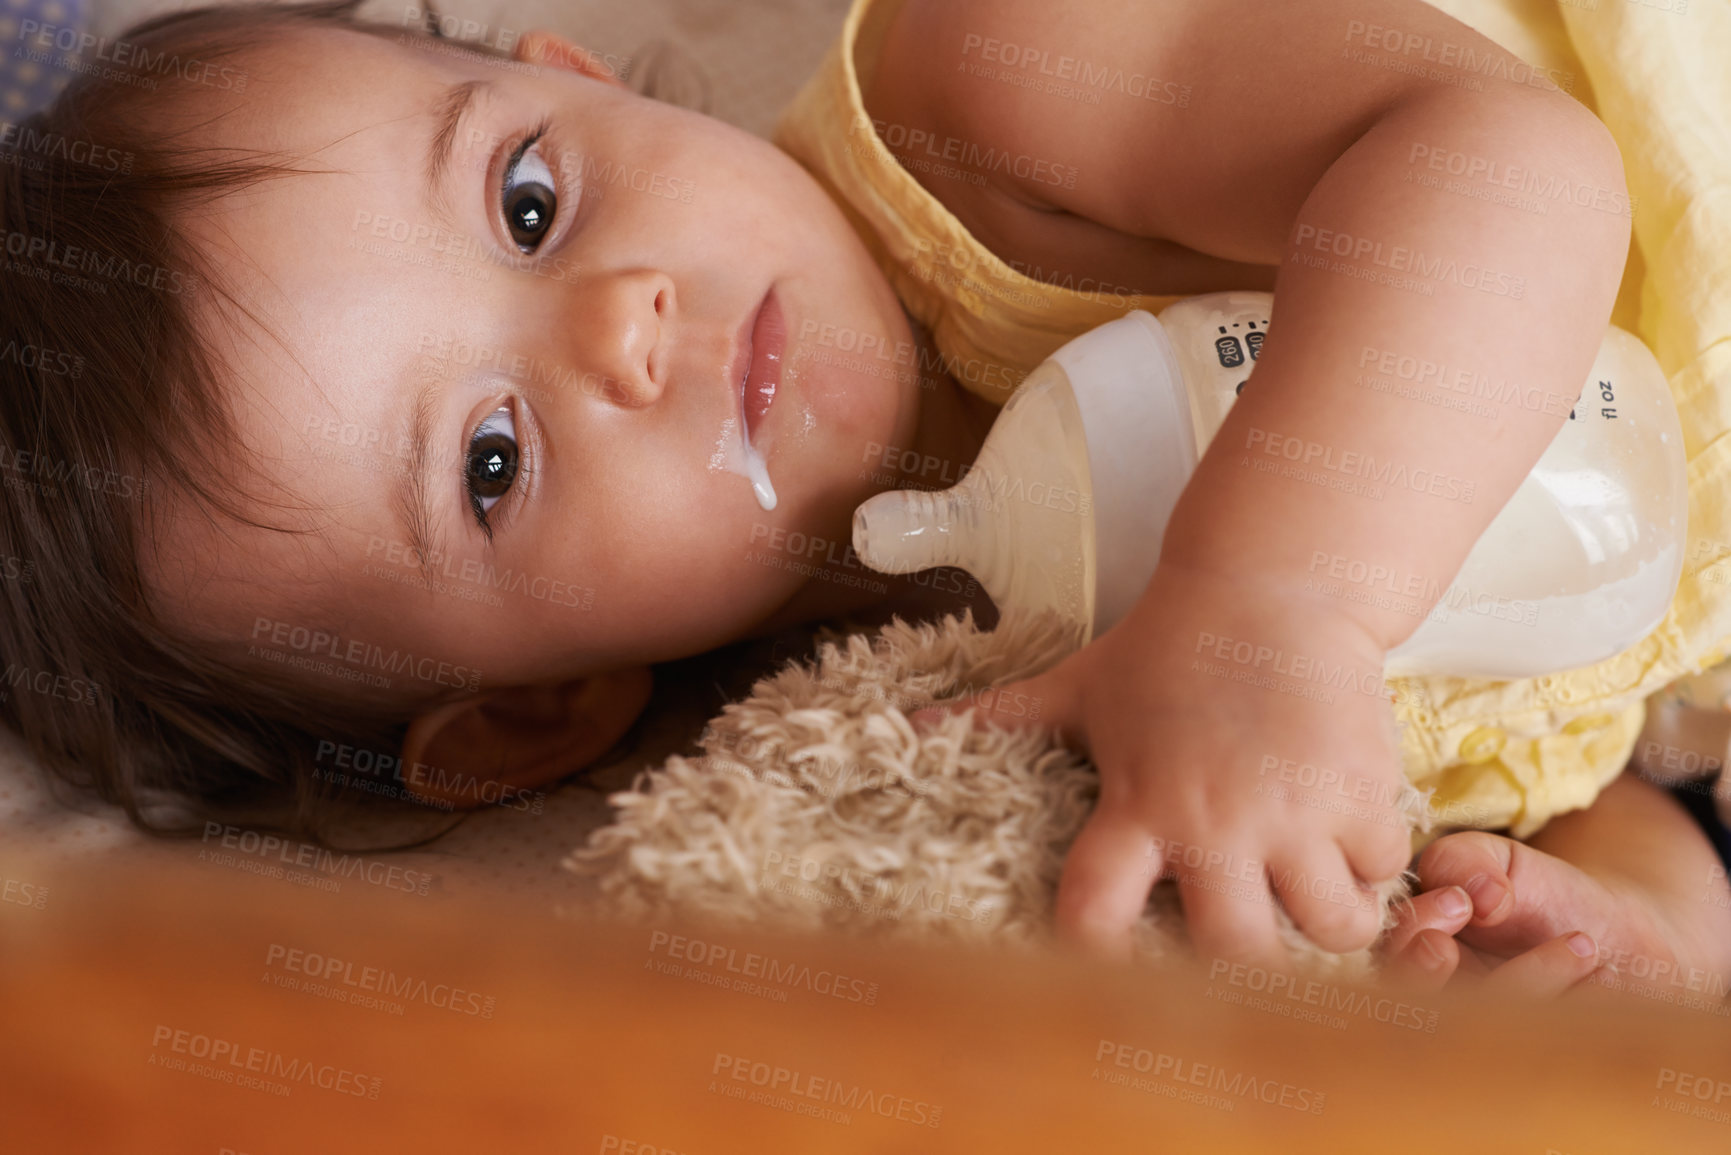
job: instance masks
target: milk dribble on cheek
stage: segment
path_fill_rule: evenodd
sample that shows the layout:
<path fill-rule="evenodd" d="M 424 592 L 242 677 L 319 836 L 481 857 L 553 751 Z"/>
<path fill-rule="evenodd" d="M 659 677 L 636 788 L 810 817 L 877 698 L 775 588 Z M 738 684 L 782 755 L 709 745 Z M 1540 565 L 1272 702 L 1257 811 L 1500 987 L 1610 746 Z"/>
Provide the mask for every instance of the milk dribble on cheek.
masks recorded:
<path fill-rule="evenodd" d="M 775 510 L 778 500 L 762 452 L 745 438 L 743 417 L 730 417 L 724 422 L 708 467 L 711 472 L 725 471 L 746 478 L 761 508 L 766 511 Z"/>

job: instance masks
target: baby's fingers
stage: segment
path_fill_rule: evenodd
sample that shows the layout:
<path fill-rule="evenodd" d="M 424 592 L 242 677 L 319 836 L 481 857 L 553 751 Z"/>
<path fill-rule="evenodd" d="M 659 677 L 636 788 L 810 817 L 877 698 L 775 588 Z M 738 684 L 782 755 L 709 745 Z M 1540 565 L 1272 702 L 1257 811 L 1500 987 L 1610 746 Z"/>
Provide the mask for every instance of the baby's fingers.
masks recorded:
<path fill-rule="evenodd" d="M 1067 855 L 1058 887 L 1056 914 L 1058 928 L 1087 949 L 1117 961 L 1129 959 L 1132 927 L 1141 916 L 1157 874 L 1157 864 L 1150 852 L 1154 841 L 1141 825 L 1104 804 L 1087 821 Z"/>
<path fill-rule="evenodd" d="M 941 723 L 945 716 L 974 710 L 974 724 L 989 721 L 1005 729 L 1015 730 L 1040 725 L 1056 732 L 1061 741 L 1086 753 L 1090 745 L 1080 707 L 1081 699 L 1080 685 L 1093 647 L 1084 647 L 1041 675 L 999 686 L 965 687 L 961 695 L 911 713 L 910 721 L 917 730 L 926 731 Z"/>
<path fill-rule="evenodd" d="M 1320 948 L 1337 954 L 1371 947 L 1381 928 L 1381 906 L 1375 893 L 1357 882 L 1340 848 L 1332 842 L 1322 842 L 1289 849 L 1278 861 L 1273 880 L 1285 908 L 1300 930 Z"/>
<path fill-rule="evenodd" d="M 1260 870 L 1248 878 L 1243 868 L 1233 869 L 1233 864 L 1256 861 L 1253 855 L 1234 852 L 1223 855 L 1224 866 L 1181 869 L 1178 874 L 1180 894 L 1195 954 L 1199 960 L 1249 963 L 1284 972 L 1293 968 L 1291 956 L 1279 938 L 1277 904 L 1265 873 Z"/>

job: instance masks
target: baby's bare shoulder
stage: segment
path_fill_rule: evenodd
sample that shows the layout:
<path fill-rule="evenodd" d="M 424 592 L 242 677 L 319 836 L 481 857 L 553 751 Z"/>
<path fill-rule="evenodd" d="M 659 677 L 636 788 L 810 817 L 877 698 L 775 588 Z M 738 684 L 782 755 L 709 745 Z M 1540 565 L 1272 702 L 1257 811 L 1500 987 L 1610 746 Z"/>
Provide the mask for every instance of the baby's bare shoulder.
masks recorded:
<path fill-rule="evenodd" d="M 906 0 L 888 30 L 866 103 L 874 119 L 928 132 L 941 160 L 964 170 L 991 161 L 990 193 L 1048 211 L 1072 214 L 1130 236 L 1160 238 L 1239 260 L 1278 261 L 1285 230 L 1317 180 L 1393 104 L 1437 86 L 1422 67 L 1399 67 L 1446 54 L 1456 71 L 1509 75 L 1514 56 L 1422 0 Z M 1499 97 L 1493 81 L 1485 98 Z"/>

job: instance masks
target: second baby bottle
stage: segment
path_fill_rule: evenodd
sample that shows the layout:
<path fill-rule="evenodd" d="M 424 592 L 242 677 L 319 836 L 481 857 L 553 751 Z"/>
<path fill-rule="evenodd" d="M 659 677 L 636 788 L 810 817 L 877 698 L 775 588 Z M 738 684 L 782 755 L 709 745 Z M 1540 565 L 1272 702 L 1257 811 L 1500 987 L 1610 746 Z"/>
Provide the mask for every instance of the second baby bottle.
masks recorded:
<path fill-rule="evenodd" d="M 974 574 L 1000 609 L 1056 610 L 1073 623 L 1078 645 L 1105 631 L 1129 610 L 1154 574 L 1167 521 L 1190 475 L 1249 377 L 1268 329 L 1271 294 L 1229 291 L 1178 301 L 1155 317 L 1139 309 L 1070 340 L 1028 376 L 1003 408 L 974 464 L 960 484 L 946 491 L 896 490 L 873 497 L 855 512 L 854 547 L 866 565 L 889 574 L 954 564 Z M 1411 581 L 1325 555 L 1312 566 L 1313 586 L 1334 597 L 1432 607 L 1410 637 L 1387 654 L 1387 675 L 1442 674 L 1496 678 L 1528 677 L 1591 664 L 1632 646 L 1663 619 L 1681 573 L 1687 509 L 1685 462 L 1679 418 L 1658 362 L 1634 335 L 1610 326 L 1583 390 L 1553 442 L 1474 546 L 1450 586 L 1415 590 Z M 1366 348 L 1359 385 L 1453 408 L 1528 404 L 1533 392 Z M 1389 485 L 1388 467 L 1370 463 L 1369 485 Z M 1293 465 L 1269 454 L 1272 467 Z"/>

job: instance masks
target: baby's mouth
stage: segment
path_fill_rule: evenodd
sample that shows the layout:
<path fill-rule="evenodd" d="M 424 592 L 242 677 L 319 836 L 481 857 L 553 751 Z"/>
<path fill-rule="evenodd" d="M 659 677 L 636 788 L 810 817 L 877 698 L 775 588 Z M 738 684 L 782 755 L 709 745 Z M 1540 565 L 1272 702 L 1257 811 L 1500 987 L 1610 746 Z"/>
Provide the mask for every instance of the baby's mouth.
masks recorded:
<path fill-rule="evenodd" d="M 774 400 L 781 381 L 782 363 L 786 342 L 786 325 L 775 288 L 772 284 L 751 321 L 743 350 L 744 370 L 739 378 L 746 439 L 756 446 L 759 431 Z"/>
<path fill-rule="evenodd" d="M 738 424 L 729 418 L 709 468 L 722 469 L 747 477 L 759 506 L 766 512 L 775 509 L 779 501 L 763 454 L 757 440 L 781 382 L 782 362 L 786 341 L 786 324 L 773 283 L 753 313 L 742 321 L 727 372 L 738 397 Z"/>

